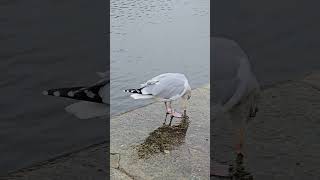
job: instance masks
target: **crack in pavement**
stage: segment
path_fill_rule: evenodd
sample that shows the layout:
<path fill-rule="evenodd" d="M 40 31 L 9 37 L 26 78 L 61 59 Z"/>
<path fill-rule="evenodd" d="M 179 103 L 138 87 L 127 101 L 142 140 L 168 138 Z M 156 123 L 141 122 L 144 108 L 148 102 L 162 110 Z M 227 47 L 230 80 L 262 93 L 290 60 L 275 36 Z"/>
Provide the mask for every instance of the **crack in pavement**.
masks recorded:
<path fill-rule="evenodd" d="M 119 167 L 118 170 L 122 173 L 126 175 L 133 180 L 135 179 L 135 177 L 129 173 L 123 168 Z"/>
<path fill-rule="evenodd" d="M 110 167 L 117 170 L 129 177 L 129 178 L 133 180 L 136 178 L 128 172 L 123 168 L 122 168 L 120 164 L 121 158 L 121 154 L 119 153 L 109 153 L 112 155 L 118 155 L 117 166 L 115 167 Z"/>
<path fill-rule="evenodd" d="M 120 154 L 118 153 L 110 153 L 110 155 L 118 155 L 119 158 L 117 158 L 117 166 L 115 167 L 114 168 L 112 163 L 111 162 L 111 167 L 116 169 L 119 168 L 120 164 Z M 112 158 L 111 157 L 111 159 L 112 159 Z"/>

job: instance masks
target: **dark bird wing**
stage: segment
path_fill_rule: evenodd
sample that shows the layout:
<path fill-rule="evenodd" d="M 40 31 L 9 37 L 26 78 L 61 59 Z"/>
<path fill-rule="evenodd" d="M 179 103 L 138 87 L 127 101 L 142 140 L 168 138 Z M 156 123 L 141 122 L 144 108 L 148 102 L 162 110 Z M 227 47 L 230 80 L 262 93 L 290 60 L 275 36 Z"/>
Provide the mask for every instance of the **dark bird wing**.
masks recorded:
<path fill-rule="evenodd" d="M 109 83 L 109 80 L 102 80 L 90 86 L 70 87 L 66 88 L 62 88 L 50 89 L 43 92 L 44 95 L 48 95 L 52 96 L 69 98 L 79 100 L 92 102 L 101 103 L 106 103 L 103 98 L 101 94 L 101 90 Z"/>

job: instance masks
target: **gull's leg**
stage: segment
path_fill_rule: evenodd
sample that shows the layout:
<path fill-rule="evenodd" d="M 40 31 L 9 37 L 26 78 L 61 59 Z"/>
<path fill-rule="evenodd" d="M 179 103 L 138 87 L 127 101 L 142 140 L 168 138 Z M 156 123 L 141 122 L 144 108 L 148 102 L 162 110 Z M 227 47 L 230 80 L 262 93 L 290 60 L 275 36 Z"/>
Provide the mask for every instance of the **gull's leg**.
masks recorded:
<path fill-rule="evenodd" d="M 165 103 L 166 110 L 166 114 L 165 119 L 163 125 L 166 123 L 166 119 L 168 115 L 169 113 L 170 115 L 171 109 L 168 109 L 167 102 L 163 102 Z"/>
<path fill-rule="evenodd" d="M 165 102 L 166 110 L 168 114 L 171 114 L 173 110 L 171 106 L 171 101 L 167 102 Z"/>
<path fill-rule="evenodd" d="M 237 133 L 238 139 L 235 149 L 236 149 L 236 153 L 238 154 L 242 154 L 242 150 L 244 142 L 244 128 L 239 128 Z"/>
<path fill-rule="evenodd" d="M 169 126 L 171 126 L 172 120 L 175 114 L 175 112 L 171 105 L 171 100 L 169 103 L 169 106 L 171 110 L 171 116 L 169 124 Z"/>
<path fill-rule="evenodd" d="M 169 113 L 166 113 L 165 119 L 163 123 L 163 125 L 165 125 L 167 117 Z"/>
<path fill-rule="evenodd" d="M 171 114 L 170 123 L 169 121 L 169 126 L 171 126 L 172 120 L 174 116 L 172 115 Z"/>
<path fill-rule="evenodd" d="M 246 119 L 247 119 L 248 115 L 247 113 L 243 113 L 247 111 L 247 106 L 240 104 L 240 105 L 233 109 L 234 110 L 229 111 L 231 120 L 232 120 L 233 132 L 233 137 L 234 135 L 233 142 L 235 150 L 236 153 L 239 154 L 243 152 L 243 148 L 245 135 Z"/>
<path fill-rule="evenodd" d="M 171 114 L 172 112 L 171 103 L 170 101 L 168 106 L 167 103 L 168 102 L 164 102 L 165 107 L 166 105 L 166 110 L 168 114 Z"/>

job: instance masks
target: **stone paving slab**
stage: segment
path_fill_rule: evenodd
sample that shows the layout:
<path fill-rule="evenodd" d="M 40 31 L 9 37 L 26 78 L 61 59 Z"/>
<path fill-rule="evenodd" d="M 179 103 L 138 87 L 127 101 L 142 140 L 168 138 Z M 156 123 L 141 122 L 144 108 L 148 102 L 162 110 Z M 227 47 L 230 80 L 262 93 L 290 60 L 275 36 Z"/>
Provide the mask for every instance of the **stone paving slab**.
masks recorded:
<path fill-rule="evenodd" d="M 209 179 L 209 152 L 210 144 L 209 133 L 210 129 L 209 122 L 209 96 L 210 92 L 209 85 L 193 91 L 189 106 L 188 114 L 189 118 L 185 125 L 181 127 L 182 121 L 177 119 L 173 119 L 173 127 L 179 129 L 173 129 L 168 126 L 162 126 L 165 114 L 163 103 L 155 103 L 147 106 L 115 117 L 111 119 L 111 146 L 110 163 L 111 167 L 110 171 L 111 179 L 119 180 L 134 179 L 190 179 L 190 177 L 196 177 L 199 179 Z M 70 155 L 50 161 L 42 163 L 38 165 L 11 173 L 8 177 L 3 177 L 2 179 L 18 180 L 31 179 L 65 179 L 69 180 L 76 179 L 110 179 L 110 177 L 106 177 L 107 171 L 105 162 L 106 148 L 107 144 L 103 144 L 75 153 L 71 153 Z M 164 137 L 160 132 L 164 132 L 169 138 L 174 143 L 167 142 L 168 150 L 164 149 L 158 153 L 150 154 L 149 158 L 140 158 L 137 155 L 137 145 L 143 144 L 147 137 L 155 137 L 159 138 Z M 179 138 L 175 138 L 174 134 L 179 136 Z"/>
<path fill-rule="evenodd" d="M 6 177 L 0 177 L 1 180 L 89 180 L 108 179 L 107 177 L 108 171 L 106 167 L 106 149 L 107 147 L 105 142 L 101 144 L 93 146 L 80 151 L 80 152 L 71 153 L 62 157 L 46 161 L 33 166 L 28 168 L 22 169 L 12 173 Z"/>
<path fill-rule="evenodd" d="M 311 74 L 307 76 L 303 79 L 302 78 L 302 82 L 308 83 L 310 85 L 314 88 L 320 90 L 320 73 L 311 73 Z"/>
<path fill-rule="evenodd" d="M 320 179 L 320 145 L 319 140 L 320 136 L 320 93 L 319 89 L 320 75 L 315 73 L 301 80 L 286 82 L 264 89 L 262 93 L 262 99 L 257 117 L 249 124 L 246 136 L 245 152 L 246 166 L 256 180 L 298 180 L 302 179 L 315 180 Z M 157 153 L 146 159 L 139 159 L 136 147 L 144 143 L 153 132 L 161 129 L 164 116 L 161 104 L 155 104 L 115 117 L 111 121 L 111 165 L 111 179 L 190 179 L 195 176 L 201 179 L 208 179 L 208 163 L 210 137 L 208 136 L 209 122 L 204 120 L 209 118 L 209 108 L 209 87 L 196 90 L 193 94 L 190 106 L 190 121 L 185 137 L 184 142 L 170 150 Z M 110 179 L 106 176 L 105 161 L 106 143 L 62 158 L 27 169 L 18 171 L 3 179 L 17 180 L 32 179 Z M 214 143 L 211 147 L 224 147 L 219 150 L 224 155 L 215 157 L 218 160 L 227 162 L 233 158 L 231 151 L 232 146 L 228 144 L 224 145 L 219 139 L 225 135 L 228 141 L 228 133 L 216 133 L 212 135 Z M 195 94 L 199 94 L 198 98 L 194 98 Z M 96 177 L 88 177 L 89 173 Z M 226 179 L 212 177 L 210 179 Z M 226 121 L 224 125 L 231 125 Z M 174 124 L 180 124 L 176 120 Z"/>
<path fill-rule="evenodd" d="M 173 128 L 162 124 L 165 116 L 165 111 L 164 104 L 159 102 L 147 106 L 112 118 L 111 123 L 111 152 L 120 156 L 119 167 L 117 168 L 134 179 L 188 179 L 192 178 L 197 179 L 209 179 L 210 129 L 210 93 L 209 84 L 205 87 L 193 90 L 191 99 L 188 105 L 188 114 L 189 118 L 187 123 L 183 125 L 183 120 L 176 118 L 173 119 Z M 158 151 L 149 153 L 144 157 L 139 156 L 139 146 L 144 148 Z M 112 179 L 119 179 L 118 174 L 113 174 Z M 180 103 L 175 103 L 173 107 L 178 107 Z M 182 127 L 182 131 L 178 128 Z M 169 138 L 169 142 L 165 141 Z"/>
<path fill-rule="evenodd" d="M 320 115 L 320 92 L 319 88 L 320 82 L 320 73 L 310 75 L 301 80 L 285 82 L 263 90 L 261 102 L 257 116 L 253 121 L 249 123 L 246 135 L 245 154 L 246 167 L 256 180 L 296 180 L 307 179 L 313 180 L 320 179 L 320 144 L 319 140 L 320 136 L 320 123 L 319 119 Z M 231 132 L 222 130 L 213 137 L 214 142 L 213 146 L 221 149 L 217 152 L 220 156 L 215 160 L 230 162 L 234 157 L 230 143 L 232 143 Z M 224 128 L 229 127 L 231 123 L 225 122 Z M 220 178 L 212 177 L 211 179 L 224 179 Z M 221 130 L 221 127 L 215 127 Z"/>

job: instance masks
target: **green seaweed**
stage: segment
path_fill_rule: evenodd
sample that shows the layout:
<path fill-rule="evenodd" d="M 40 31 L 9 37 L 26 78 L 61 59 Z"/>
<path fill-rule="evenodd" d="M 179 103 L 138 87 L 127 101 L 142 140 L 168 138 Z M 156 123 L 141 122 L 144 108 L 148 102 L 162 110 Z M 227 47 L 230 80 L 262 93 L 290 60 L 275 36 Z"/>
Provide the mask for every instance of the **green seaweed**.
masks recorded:
<path fill-rule="evenodd" d="M 149 134 L 149 135 L 142 144 L 138 145 L 137 148 L 138 157 L 141 158 L 147 158 L 151 157 L 151 155 L 158 153 L 165 153 L 165 151 L 170 151 L 174 149 L 177 145 L 178 146 L 185 142 L 184 141 L 187 130 L 189 125 L 189 121 L 188 117 L 184 117 L 178 125 L 174 125 L 170 126 L 168 125 L 164 125 L 158 128 Z"/>

